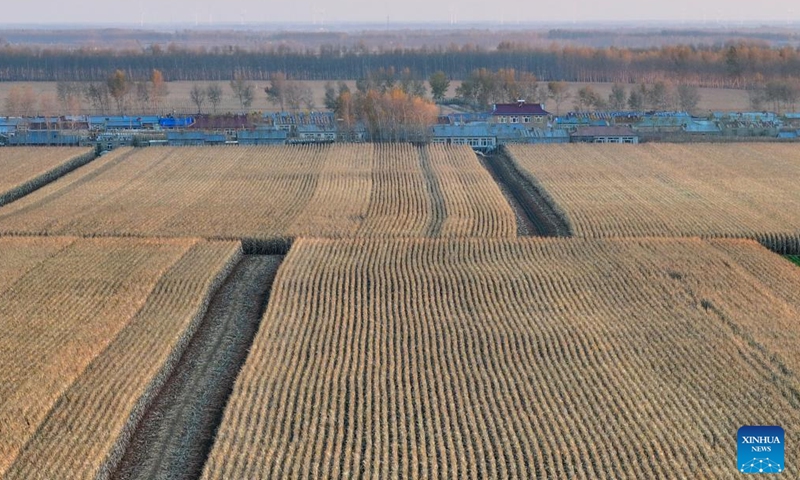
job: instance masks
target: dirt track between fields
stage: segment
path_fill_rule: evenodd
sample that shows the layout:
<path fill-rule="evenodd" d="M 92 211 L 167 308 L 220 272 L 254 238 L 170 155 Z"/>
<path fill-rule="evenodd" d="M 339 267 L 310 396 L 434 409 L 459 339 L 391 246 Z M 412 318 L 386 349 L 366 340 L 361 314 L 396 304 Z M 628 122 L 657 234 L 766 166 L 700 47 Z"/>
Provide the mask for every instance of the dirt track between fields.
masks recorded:
<path fill-rule="evenodd" d="M 113 479 L 131 479 L 158 478 L 181 479 L 199 478 L 238 373 L 247 356 L 267 303 L 274 278 L 284 257 L 279 255 L 249 256 L 244 257 L 214 296 L 201 325 L 175 370 L 140 423 Z"/>

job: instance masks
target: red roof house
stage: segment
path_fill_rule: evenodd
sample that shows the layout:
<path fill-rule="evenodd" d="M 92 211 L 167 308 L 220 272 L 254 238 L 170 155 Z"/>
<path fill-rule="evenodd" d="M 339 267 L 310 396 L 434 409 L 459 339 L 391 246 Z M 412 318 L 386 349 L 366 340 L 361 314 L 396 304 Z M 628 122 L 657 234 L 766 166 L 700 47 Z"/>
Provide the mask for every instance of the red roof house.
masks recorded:
<path fill-rule="evenodd" d="M 543 104 L 538 104 L 526 103 L 523 99 L 515 103 L 503 104 L 495 104 L 491 113 L 492 121 L 496 123 L 521 124 L 540 123 L 544 123 L 545 119 L 552 114 L 543 109 Z"/>

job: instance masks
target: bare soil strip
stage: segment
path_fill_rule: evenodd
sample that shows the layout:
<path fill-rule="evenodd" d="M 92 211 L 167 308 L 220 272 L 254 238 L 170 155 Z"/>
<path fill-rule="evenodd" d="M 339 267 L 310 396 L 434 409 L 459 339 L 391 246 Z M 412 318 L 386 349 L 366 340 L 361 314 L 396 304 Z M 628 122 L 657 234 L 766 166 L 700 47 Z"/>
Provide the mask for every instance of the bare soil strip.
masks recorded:
<path fill-rule="evenodd" d="M 267 303 L 274 278 L 284 257 L 280 255 L 247 255 L 240 263 L 214 296 L 202 324 L 187 349 L 175 371 L 142 420 L 122 461 L 113 478 L 122 479 L 157 478 L 183 479 L 199 478 L 238 373 L 247 356 Z"/>
<path fill-rule="evenodd" d="M 572 236 L 571 228 L 540 193 L 537 189 L 515 166 L 505 153 L 501 152 L 480 159 L 499 186 L 515 213 L 518 223 L 518 236 L 567 237 Z"/>

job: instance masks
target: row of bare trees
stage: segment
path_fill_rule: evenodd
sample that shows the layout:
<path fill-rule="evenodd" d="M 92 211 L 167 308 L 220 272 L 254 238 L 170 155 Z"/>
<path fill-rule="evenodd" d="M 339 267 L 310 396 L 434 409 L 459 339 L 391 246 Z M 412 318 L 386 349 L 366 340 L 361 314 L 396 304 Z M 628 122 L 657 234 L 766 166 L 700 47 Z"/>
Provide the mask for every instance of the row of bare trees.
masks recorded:
<path fill-rule="evenodd" d="M 160 112 L 163 107 L 165 99 L 169 92 L 165 79 L 160 71 L 154 69 L 149 80 L 138 82 L 131 82 L 123 70 L 116 70 L 103 82 L 57 82 L 55 95 L 49 93 L 37 94 L 30 84 L 11 87 L 5 99 L 4 112 L 6 116 L 29 116 L 38 115 L 47 116 L 68 114 L 77 115 L 82 113 L 84 102 L 88 102 L 94 111 L 104 114 L 112 112 L 123 114 L 133 111 L 139 113 Z"/>
<path fill-rule="evenodd" d="M 696 110 L 701 99 L 698 87 L 691 85 L 683 84 L 675 86 L 669 83 L 659 81 L 651 85 L 640 84 L 627 89 L 621 84 L 614 84 L 608 97 L 604 97 L 600 94 L 590 85 L 584 86 L 577 91 L 574 100 L 574 110 L 579 112 L 593 110 L 611 110 L 618 111 L 631 110 L 636 111 L 653 110 L 658 111 L 677 110 L 692 112 Z M 572 95 L 567 93 L 568 98 Z"/>
<path fill-rule="evenodd" d="M 456 99 L 478 110 L 485 110 L 495 103 L 513 102 L 521 99 L 529 102 L 544 103 L 551 101 L 555 106 L 555 113 L 560 115 L 563 104 L 574 99 L 573 109 L 577 111 L 598 110 L 647 110 L 671 110 L 679 109 L 689 111 L 695 110 L 700 100 L 699 90 L 695 85 L 682 84 L 676 86 L 666 82 L 658 81 L 651 85 L 640 84 L 631 88 L 629 93 L 624 85 L 618 83 L 613 86 L 610 95 L 604 97 L 591 86 L 584 86 L 575 93 L 565 81 L 553 81 L 545 83 L 539 83 L 535 75 L 528 72 L 520 72 L 513 69 L 502 69 L 495 72 L 485 69 L 477 69 L 456 90 Z"/>

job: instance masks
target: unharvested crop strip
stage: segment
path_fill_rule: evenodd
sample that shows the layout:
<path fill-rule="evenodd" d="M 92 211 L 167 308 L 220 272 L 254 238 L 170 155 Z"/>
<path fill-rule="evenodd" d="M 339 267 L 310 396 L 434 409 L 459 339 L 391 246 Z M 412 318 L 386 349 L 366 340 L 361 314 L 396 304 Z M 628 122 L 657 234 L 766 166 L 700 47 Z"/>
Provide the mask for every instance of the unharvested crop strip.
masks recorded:
<path fill-rule="evenodd" d="M 96 154 L 93 150 L 82 155 L 76 157 L 17 187 L 5 193 L 0 192 L 0 206 L 6 205 L 19 199 L 35 191 L 82 166 L 87 164 L 96 158 Z"/>
<path fill-rule="evenodd" d="M 215 294 L 203 321 L 176 368 L 141 421 L 114 477 L 120 479 L 147 478 L 197 478 L 201 472 L 238 372 L 246 357 L 266 306 L 275 275 L 283 259 L 282 255 L 246 255 Z"/>

